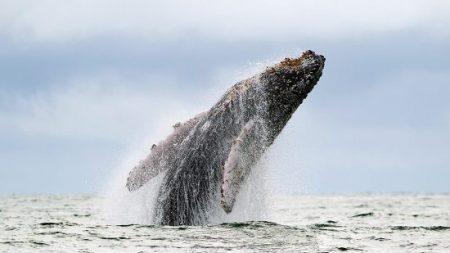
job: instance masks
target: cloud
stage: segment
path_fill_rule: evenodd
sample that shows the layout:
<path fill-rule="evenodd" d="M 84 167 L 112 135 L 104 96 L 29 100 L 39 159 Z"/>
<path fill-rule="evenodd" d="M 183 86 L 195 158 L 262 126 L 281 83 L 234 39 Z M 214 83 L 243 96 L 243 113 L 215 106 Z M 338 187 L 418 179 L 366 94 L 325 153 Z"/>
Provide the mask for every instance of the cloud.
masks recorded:
<path fill-rule="evenodd" d="M 287 40 L 308 37 L 327 39 L 338 39 L 350 36 L 357 37 L 383 32 L 394 32 L 402 30 L 420 29 L 431 36 L 448 36 L 450 4 L 448 1 L 427 1 L 423 0 L 407 1 L 389 1 L 363 2 L 355 0 L 334 1 L 330 0 L 310 1 L 296 1 L 292 0 L 280 1 L 206 1 L 202 0 L 190 1 L 126 1 L 108 1 L 104 0 L 63 2 L 54 0 L 45 1 L 16 1 L 3 4 L 0 13 L 0 33 L 6 34 L 20 40 L 57 41 L 76 40 L 108 35 L 129 36 L 153 40 L 166 40 L 195 35 L 231 40 Z"/>
<path fill-rule="evenodd" d="M 137 80 L 108 76 L 99 76 L 83 79 L 70 80 L 51 88 L 28 94 L 14 94 L 6 92 L 0 93 L 1 102 L 0 107 L 0 132 L 11 134 L 30 136 L 42 136 L 48 138 L 56 138 L 82 140 L 86 141 L 101 140 L 126 143 L 155 131 L 168 131 L 173 123 L 182 119 L 187 119 L 199 110 L 198 106 L 187 103 L 185 99 L 175 92 L 171 91 L 171 81 L 151 78 L 138 81 L 148 83 L 149 87 L 133 84 Z M 164 128 L 162 124 L 167 124 Z"/>

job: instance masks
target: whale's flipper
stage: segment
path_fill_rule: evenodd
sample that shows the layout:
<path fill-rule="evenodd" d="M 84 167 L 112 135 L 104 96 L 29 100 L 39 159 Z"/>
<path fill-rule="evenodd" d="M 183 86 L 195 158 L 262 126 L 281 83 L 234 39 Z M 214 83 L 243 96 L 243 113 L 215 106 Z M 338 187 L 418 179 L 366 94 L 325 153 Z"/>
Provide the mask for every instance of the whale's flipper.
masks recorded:
<path fill-rule="evenodd" d="M 152 146 L 150 155 L 131 170 L 128 177 L 126 186 L 130 192 L 138 189 L 154 177 L 170 168 L 170 164 L 166 164 L 172 159 L 168 159 L 176 153 L 182 143 L 189 135 L 198 122 L 206 115 L 206 111 L 197 115 L 193 118 L 183 123 L 177 123 L 174 127 L 174 132 L 165 139 L 156 145 Z"/>
<path fill-rule="evenodd" d="M 230 213 L 234 205 L 238 193 L 243 182 L 249 174 L 252 167 L 261 153 L 255 144 L 255 140 L 257 137 L 257 125 L 252 119 L 246 123 L 237 138 L 233 140 L 233 144 L 227 159 L 224 165 L 223 170 L 221 190 L 221 205 L 226 213 Z"/>

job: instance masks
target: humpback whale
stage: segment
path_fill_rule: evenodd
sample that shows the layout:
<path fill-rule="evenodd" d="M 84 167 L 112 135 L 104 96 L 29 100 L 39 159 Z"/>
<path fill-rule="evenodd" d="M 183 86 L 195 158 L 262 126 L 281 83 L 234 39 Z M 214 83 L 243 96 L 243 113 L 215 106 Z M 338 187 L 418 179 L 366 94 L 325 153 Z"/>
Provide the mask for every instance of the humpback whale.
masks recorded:
<path fill-rule="evenodd" d="M 286 58 L 277 64 L 266 68 L 263 72 L 240 82 L 231 87 L 211 109 L 197 115 L 185 122 L 175 124 L 173 133 L 164 140 L 153 146 L 149 155 L 130 171 L 126 186 L 129 191 L 135 191 L 161 173 L 165 173 L 156 200 L 153 220 L 156 224 L 167 225 L 200 225 L 208 223 L 211 210 L 218 207 L 228 213 L 232 212 L 236 198 L 242 185 L 257 162 L 274 141 L 293 114 L 321 77 L 326 57 L 309 50 L 297 58 Z"/>

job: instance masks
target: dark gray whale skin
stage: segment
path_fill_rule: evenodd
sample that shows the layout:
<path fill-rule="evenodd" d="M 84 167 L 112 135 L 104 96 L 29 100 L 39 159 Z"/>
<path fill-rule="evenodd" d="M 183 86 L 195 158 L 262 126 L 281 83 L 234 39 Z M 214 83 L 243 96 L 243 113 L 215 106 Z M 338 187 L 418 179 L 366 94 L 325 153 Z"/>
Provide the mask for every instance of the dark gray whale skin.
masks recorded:
<path fill-rule="evenodd" d="M 153 219 L 155 223 L 165 225 L 200 225 L 208 223 L 212 210 L 220 206 L 228 213 L 232 211 L 233 205 L 240 186 L 245 180 L 251 168 L 274 141 L 293 114 L 316 84 L 321 76 L 325 61 L 325 57 L 306 50 L 299 58 L 287 58 L 257 75 L 237 83 L 229 89 L 219 101 L 208 111 L 197 116 L 185 123 L 176 125 L 175 133 L 152 149 L 151 153 L 147 159 L 131 171 L 126 185 L 130 191 L 137 189 L 162 171 L 166 171 L 156 201 L 155 211 Z"/>

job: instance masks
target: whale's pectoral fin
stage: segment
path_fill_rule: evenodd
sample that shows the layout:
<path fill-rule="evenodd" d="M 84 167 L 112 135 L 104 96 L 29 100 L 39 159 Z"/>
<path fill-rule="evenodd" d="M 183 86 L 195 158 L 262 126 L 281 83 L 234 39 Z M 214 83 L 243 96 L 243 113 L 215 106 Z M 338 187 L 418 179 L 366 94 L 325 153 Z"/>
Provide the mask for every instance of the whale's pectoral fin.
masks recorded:
<path fill-rule="evenodd" d="M 130 192 L 138 189 L 158 174 L 167 170 L 166 162 L 179 150 L 179 147 L 182 143 L 189 135 L 191 131 L 202 118 L 207 114 L 204 112 L 185 122 L 175 124 L 173 133 L 157 145 L 156 144 L 152 145 L 151 152 L 147 158 L 132 169 L 128 176 L 126 186 Z"/>
<path fill-rule="evenodd" d="M 254 121 L 250 120 L 242 129 L 238 137 L 234 140 L 228 157 L 224 165 L 223 170 L 221 190 L 221 205 L 226 213 L 230 213 L 234 205 L 238 193 L 242 184 L 250 173 L 250 170 L 261 154 L 257 139 L 257 128 Z"/>

